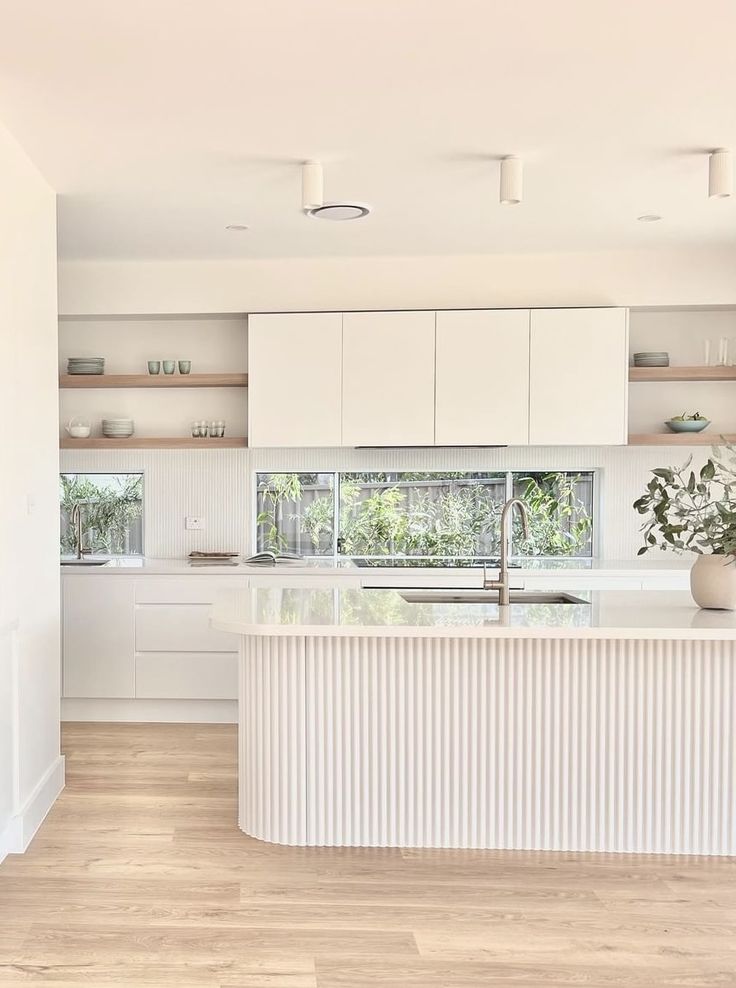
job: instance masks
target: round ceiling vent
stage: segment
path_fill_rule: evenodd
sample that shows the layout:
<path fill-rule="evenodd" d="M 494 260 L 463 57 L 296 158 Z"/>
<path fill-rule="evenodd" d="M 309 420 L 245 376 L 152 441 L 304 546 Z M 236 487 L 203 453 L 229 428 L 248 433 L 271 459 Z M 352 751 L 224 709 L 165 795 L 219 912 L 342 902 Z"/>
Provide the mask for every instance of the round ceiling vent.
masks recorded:
<path fill-rule="evenodd" d="M 326 203 L 322 205 L 313 206 L 306 210 L 307 214 L 312 217 L 336 221 L 343 221 L 359 219 L 365 217 L 370 213 L 371 209 L 369 205 L 358 203 L 339 203 Z"/>

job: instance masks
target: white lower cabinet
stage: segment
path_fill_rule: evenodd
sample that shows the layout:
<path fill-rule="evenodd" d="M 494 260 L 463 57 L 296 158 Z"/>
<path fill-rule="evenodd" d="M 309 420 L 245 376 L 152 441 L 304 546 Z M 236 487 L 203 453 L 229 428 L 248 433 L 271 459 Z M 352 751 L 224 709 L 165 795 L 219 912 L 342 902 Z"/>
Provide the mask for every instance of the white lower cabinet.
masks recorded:
<path fill-rule="evenodd" d="M 212 629 L 209 618 L 211 607 L 220 591 L 227 589 L 246 589 L 249 585 L 247 577 L 184 576 L 140 581 L 136 594 L 135 623 L 135 696 L 139 699 L 164 699 L 229 700 L 237 698 L 237 637 Z"/>
<path fill-rule="evenodd" d="M 134 608 L 135 578 L 85 575 L 63 577 L 62 584 L 63 618 L 63 697 L 86 698 L 133 698 L 135 694 L 134 644 Z"/>
<path fill-rule="evenodd" d="M 209 613 L 217 594 L 224 589 L 248 589 L 247 576 L 230 578 L 217 576 L 125 577 L 102 574 L 77 574 L 63 577 L 63 695 L 65 699 L 234 700 L 237 696 L 237 638 L 210 628 Z"/>
<path fill-rule="evenodd" d="M 202 604 L 183 603 L 179 604 L 149 604 L 137 606 L 135 618 L 135 646 L 137 652 L 171 652 L 176 651 L 194 653 L 233 652 L 238 648 L 237 636 L 214 630 L 210 627 L 209 618 L 212 603 Z"/>
<path fill-rule="evenodd" d="M 237 652 L 202 653 L 198 652 L 150 652 L 136 654 L 136 697 L 144 699 L 235 699 L 237 695 L 238 672 L 237 667 Z"/>

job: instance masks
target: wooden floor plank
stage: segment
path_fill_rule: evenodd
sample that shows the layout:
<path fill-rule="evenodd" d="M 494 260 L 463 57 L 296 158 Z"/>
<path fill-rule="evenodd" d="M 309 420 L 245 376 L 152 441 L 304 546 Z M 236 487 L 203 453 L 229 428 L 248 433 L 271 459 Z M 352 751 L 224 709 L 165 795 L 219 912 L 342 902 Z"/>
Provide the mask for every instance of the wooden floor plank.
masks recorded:
<path fill-rule="evenodd" d="M 67 760 L 67 787 L 25 855 L 8 857 L 0 867 L 0 987 L 43 983 L 63 988 L 175 988 L 464 988 L 497 984 L 526 988 L 548 985 L 563 988 L 736 988 L 736 860 L 651 856 L 376 849 L 289 848 L 255 841 L 237 830 L 236 731 L 229 725 L 151 725 L 73 724 L 64 726 L 63 745 Z"/>

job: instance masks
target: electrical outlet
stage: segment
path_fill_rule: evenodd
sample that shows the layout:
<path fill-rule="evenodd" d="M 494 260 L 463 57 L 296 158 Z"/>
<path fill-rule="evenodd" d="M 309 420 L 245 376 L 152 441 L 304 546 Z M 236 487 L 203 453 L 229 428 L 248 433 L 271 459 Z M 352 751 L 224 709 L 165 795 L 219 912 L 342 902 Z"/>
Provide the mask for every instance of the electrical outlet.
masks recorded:
<path fill-rule="evenodd" d="M 197 516 L 186 516 L 185 523 L 185 530 L 200 531 L 205 529 L 205 519 Z"/>

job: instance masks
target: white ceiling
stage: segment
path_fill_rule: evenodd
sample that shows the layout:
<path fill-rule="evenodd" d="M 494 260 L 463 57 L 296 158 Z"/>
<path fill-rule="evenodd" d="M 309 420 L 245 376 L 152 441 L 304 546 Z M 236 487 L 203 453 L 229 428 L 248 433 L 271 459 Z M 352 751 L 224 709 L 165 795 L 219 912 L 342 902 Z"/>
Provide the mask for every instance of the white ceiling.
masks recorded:
<path fill-rule="evenodd" d="M 736 200 L 707 200 L 707 150 L 721 145 L 736 149 L 736 4 L 731 0 L 342 0 L 22 0 L 0 0 L 0 116 L 59 192 L 60 244 L 65 257 L 244 257 L 549 251 L 736 243 Z M 343 224 L 309 219 L 300 212 L 300 161 L 313 156 L 324 161 L 327 199 L 354 198 L 374 205 L 369 219 Z M 494 158 L 512 152 L 525 158 L 525 201 L 516 207 L 498 205 L 498 166 Z M 637 223 L 638 214 L 662 213 L 661 223 Z M 227 232 L 228 223 L 248 223 L 248 233 Z"/>

